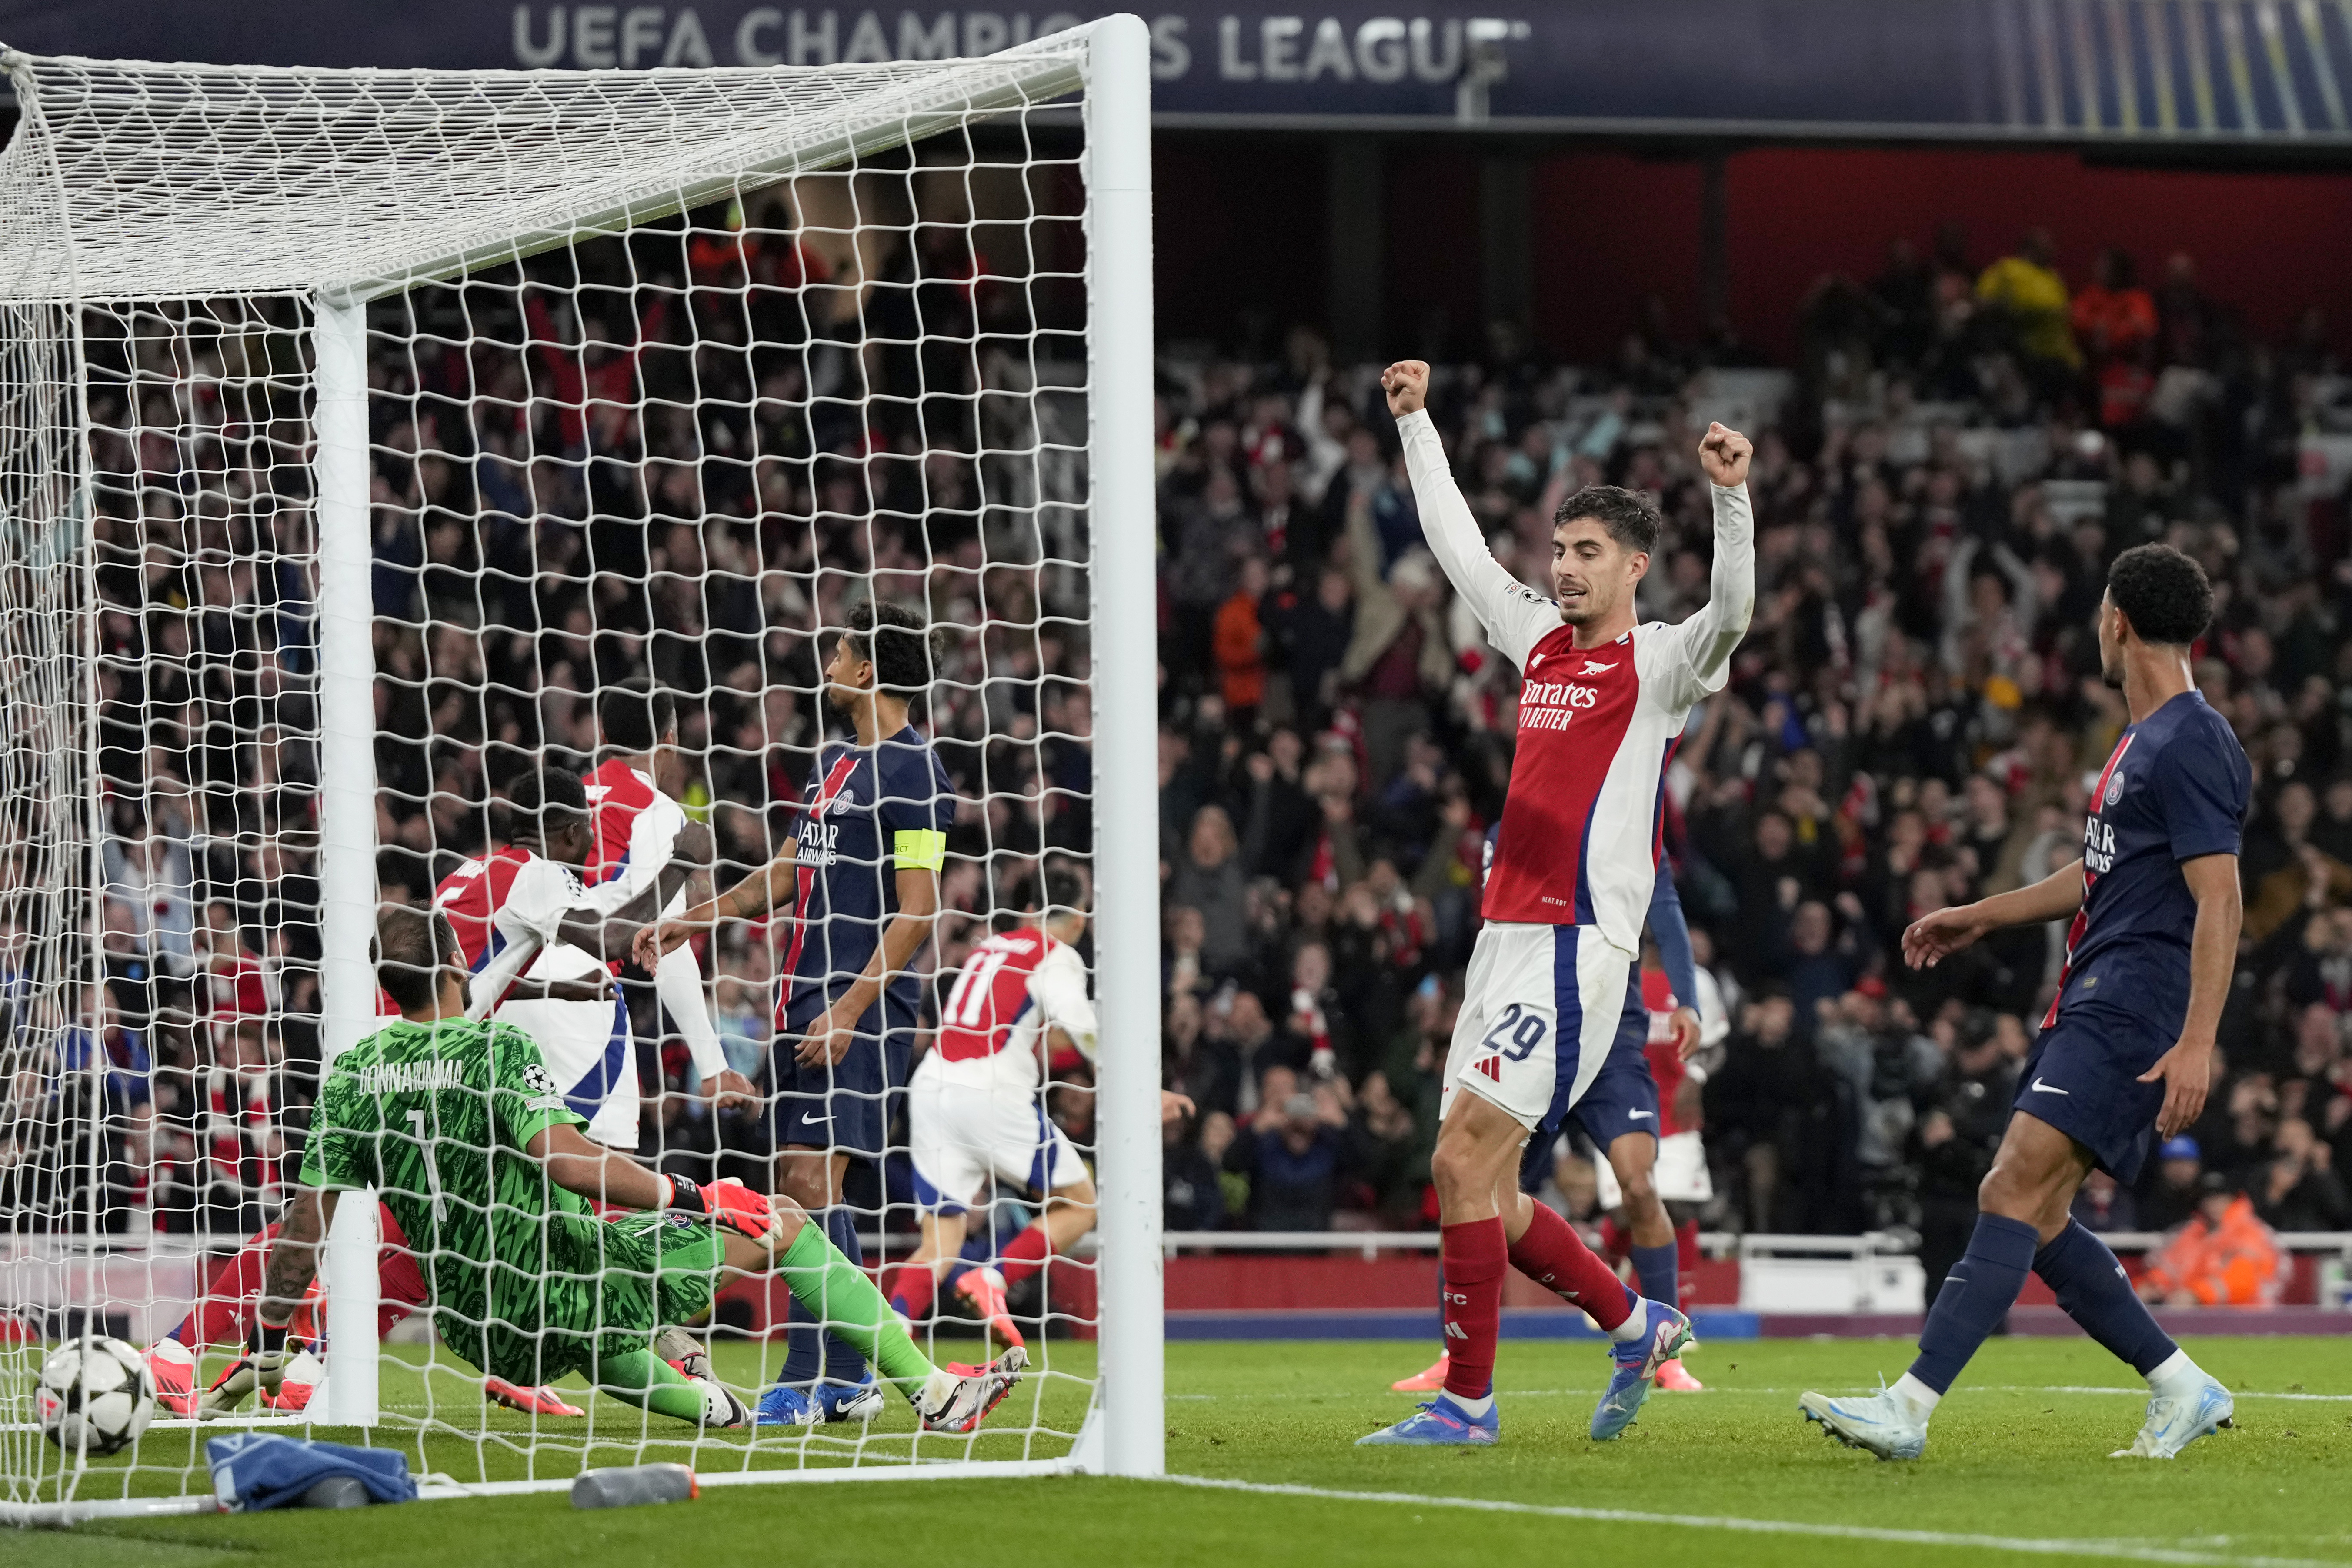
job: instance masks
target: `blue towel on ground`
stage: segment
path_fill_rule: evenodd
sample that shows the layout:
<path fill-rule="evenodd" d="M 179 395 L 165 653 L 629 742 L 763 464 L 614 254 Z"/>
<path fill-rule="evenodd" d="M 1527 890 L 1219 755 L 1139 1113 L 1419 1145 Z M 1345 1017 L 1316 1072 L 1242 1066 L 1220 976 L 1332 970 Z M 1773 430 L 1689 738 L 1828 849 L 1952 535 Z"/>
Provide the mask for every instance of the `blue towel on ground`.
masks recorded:
<path fill-rule="evenodd" d="M 248 1433 L 210 1438 L 205 1446 L 216 1495 L 226 1510 L 252 1511 L 299 1505 L 310 1487 L 330 1476 L 348 1476 L 362 1481 L 376 1503 L 415 1500 L 418 1492 L 404 1455 L 396 1451 L 298 1439 L 272 1433 Z"/>

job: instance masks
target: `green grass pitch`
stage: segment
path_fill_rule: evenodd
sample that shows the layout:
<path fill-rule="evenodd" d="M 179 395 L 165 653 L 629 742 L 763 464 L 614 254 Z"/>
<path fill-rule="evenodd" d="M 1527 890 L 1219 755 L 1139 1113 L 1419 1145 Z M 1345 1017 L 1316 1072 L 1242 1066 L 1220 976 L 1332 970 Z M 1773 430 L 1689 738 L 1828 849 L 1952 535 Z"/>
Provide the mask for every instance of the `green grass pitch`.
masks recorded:
<path fill-rule="evenodd" d="M 1357 1450 L 1352 1439 L 1411 1408 L 1386 1383 L 1426 1363 L 1428 1344 L 1387 1342 L 1178 1343 L 1169 1347 L 1169 1469 L 1176 1475 L 1312 1489 L 1290 1494 L 1081 1478 L 714 1489 L 683 1507 L 576 1512 L 560 1494 L 421 1504 L 400 1510 L 113 1522 L 4 1540 L 11 1565 L 420 1568 L 456 1564 L 776 1563 L 817 1565 L 947 1561 L 965 1568 L 1049 1564 L 1432 1563 L 1644 1560 L 1751 1564 L 2012 1563 L 2038 1557 L 2225 1565 L 2352 1564 L 2352 1338 L 2190 1341 L 2189 1351 L 2240 1394 L 2238 1429 L 2201 1441 L 2173 1464 L 2108 1459 L 2137 1429 L 2145 1391 L 2103 1352 L 2079 1339 L 1991 1342 L 1938 1414 L 1924 1461 L 1890 1466 L 1832 1444 L 1795 1415 L 1800 1390 L 1866 1388 L 1906 1364 L 1909 1345 L 1889 1342 L 1726 1342 L 1690 1361 L 1708 1393 L 1655 1396 L 1625 1438 L 1595 1446 L 1584 1433 L 1605 1369 L 1592 1342 L 1507 1342 L 1499 1368 L 1504 1443 L 1480 1451 Z M 411 1464 L 491 1479 L 524 1474 L 527 1422 L 501 1412 L 483 1420 L 493 1443 L 429 1438 Z M 1047 1375 L 1014 1396 L 1066 1430 L 1081 1407 L 1091 1347 L 1054 1344 Z M 469 1379 L 442 1368 L 386 1375 L 384 1403 L 476 1420 Z M 698 1470 L 824 1461 L 824 1452 L 770 1437 L 751 1450 L 720 1436 L 692 1456 Z M 642 1423 L 634 1411 L 599 1400 L 587 1424 L 612 1444 L 635 1446 Z M 722 1346 L 721 1373 L 748 1384 L 760 1374 L 759 1347 Z M 1024 1445 L 1010 1435 L 982 1441 L 972 1457 L 1018 1458 Z M 886 1426 L 902 1454 L 913 1424 L 897 1402 Z M 1677 1523 L 1607 1514 L 1677 1515 Z"/>

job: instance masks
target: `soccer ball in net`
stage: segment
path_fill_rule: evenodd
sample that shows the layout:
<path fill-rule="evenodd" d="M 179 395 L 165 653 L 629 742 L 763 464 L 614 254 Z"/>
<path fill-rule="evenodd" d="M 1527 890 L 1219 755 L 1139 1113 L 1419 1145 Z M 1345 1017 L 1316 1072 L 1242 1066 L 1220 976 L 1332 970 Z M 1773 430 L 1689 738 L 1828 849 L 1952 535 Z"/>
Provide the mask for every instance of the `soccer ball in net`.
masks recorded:
<path fill-rule="evenodd" d="M 50 1441 L 68 1452 L 112 1455 L 137 1439 L 152 1419 L 154 1405 L 152 1377 L 138 1350 L 117 1338 L 99 1337 L 88 1342 L 67 1342 L 48 1357 L 39 1376 L 35 1401 L 38 1426 Z"/>

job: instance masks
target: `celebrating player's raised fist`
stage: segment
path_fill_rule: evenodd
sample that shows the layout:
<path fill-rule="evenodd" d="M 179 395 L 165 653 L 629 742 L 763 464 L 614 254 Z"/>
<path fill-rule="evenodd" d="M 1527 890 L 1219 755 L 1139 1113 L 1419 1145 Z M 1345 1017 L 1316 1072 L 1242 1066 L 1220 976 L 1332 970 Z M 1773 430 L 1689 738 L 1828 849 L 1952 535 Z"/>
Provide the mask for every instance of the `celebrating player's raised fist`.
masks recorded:
<path fill-rule="evenodd" d="M 1392 416 L 1400 419 L 1425 406 L 1430 374 L 1429 364 L 1416 359 L 1394 363 L 1382 373 L 1381 383 Z"/>
<path fill-rule="evenodd" d="M 1699 450 L 1700 460 L 1712 484 L 1727 489 L 1739 486 L 1746 481 L 1753 449 L 1752 443 L 1745 436 L 1718 423 L 1713 423 L 1701 441 Z"/>

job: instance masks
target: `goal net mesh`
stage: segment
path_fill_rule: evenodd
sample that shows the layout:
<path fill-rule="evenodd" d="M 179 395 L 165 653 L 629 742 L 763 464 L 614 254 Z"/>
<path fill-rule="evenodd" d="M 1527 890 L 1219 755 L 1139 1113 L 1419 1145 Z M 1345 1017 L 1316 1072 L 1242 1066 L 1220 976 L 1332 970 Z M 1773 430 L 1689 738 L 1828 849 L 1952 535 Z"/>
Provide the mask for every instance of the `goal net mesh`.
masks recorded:
<path fill-rule="evenodd" d="M 771 70 L 493 73 L 274 70 L 7 58 L 25 118 L 0 160 L 0 1500 L 32 1503 L 205 1492 L 205 1438 L 253 1425 L 405 1447 L 413 1469 L 463 1485 L 566 1478 L 583 1466 L 683 1458 L 702 1473 L 1066 1456 L 1094 1396 L 1095 1291 L 1085 1242 L 1016 1279 L 1008 1300 L 1033 1372 L 975 1437 L 924 1434 L 895 1393 L 872 1420 L 717 1431 L 637 1409 L 576 1372 L 545 1380 L 578 1415 L 520 1412 L 486 1400 L 483 1372 L 436 1341 L 436 1307 L 383 1212 L 379 1423 L 369 1436 L 325 1426 L 327 1400 L 191 1419 L 168 1407 L 121 1454 L 65 1452 L 40 1436 L 31 1391 L 48 1350 L 91 1333 L 192 1352 L 199 1398 L 252 1321 L 269 1227 L 294 1194 L 333 1032 L 322 1023 L 322 707 L 316 314 L 364 300 L 376 899 L 415 906 L 536 825 L 507 805 L 519 779 L 604 763 L 598 694 L 634 681 L 672 694 L 679 740 L 660 784 L 708 830 L 717 863 L 688 892 L 733 886 L 793 842 L 824 789 L 820 755 L 856 739 L 822 671 L 859 605 L 903 605 L 934 629 L 933 677 L 909 715 L 950 781 L 936 924 L 918 952 L 904 1042 L 919 1061 L 971 950 L 1010 921 L 1041 868 L 1091 869 L 1087 188 L 1076 93 L 1086 39 L 1067 34 L 988 59 Z M 810 924 L 793 897 L 697 942 L 705 1031 L 766 1103 L 722 1109 L 680 1019 L 634 963 L 617 973 L 619 1071 L 571 1097 L 606 1138 L 664 1172 L 777 1190 L 775 1069 L 795 1048 L 778 995 Z M 991 1354 L 956 1279 L 1042 1221 L 1035 1177 L 1003 1170 L 967 1194 L 969 1239 L 911 1331 L 939 1363 Z M 919 1233 L 904 1061 L 892 1063 L 882 1158 L 852 1157 L 842 1197 L 868 1269 L 888 1287 Z M 725 1281 L 692 1334 L 747 1404 L 783 1375 L 793 1306 L 773 1279 Z M 1026 1101 L 1039 1136 L 1092 1147 L 1091 1063 L 1062 1047 Z M 873 928 L 832 941 L 862 962 Z M 833 872 L 895 878 L 888 858 Z"/>

